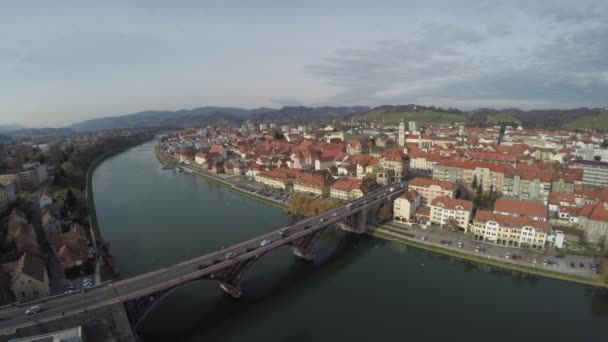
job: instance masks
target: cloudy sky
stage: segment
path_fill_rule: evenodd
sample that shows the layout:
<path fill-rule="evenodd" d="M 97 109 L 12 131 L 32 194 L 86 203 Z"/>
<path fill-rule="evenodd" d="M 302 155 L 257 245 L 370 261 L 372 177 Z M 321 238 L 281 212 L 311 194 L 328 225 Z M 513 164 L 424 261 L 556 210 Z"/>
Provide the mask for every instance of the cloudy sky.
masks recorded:
<path fill-rule="evenodd" d="M 416 103 L 472 109 L 479 107 L 559 108 L 608 106 L 608 1 L 420 1 L 262 1 L 120 1 L 20 1 L 3 1 L 0 13 L 0 124 L 16 123 L 31 126 L 60 126 L 95 117 L 117 115 L 152 109 L 181 109 L 201 106 L 280 107 L 284 105 L 371 105 Z"/>

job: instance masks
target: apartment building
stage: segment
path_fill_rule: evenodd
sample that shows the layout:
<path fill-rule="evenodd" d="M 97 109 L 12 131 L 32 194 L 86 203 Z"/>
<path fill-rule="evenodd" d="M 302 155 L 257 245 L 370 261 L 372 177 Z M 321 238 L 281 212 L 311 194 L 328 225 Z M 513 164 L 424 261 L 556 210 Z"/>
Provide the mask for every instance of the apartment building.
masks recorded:
<path fill-rule="evenodd" d="M 428 178 L 416 177 L 409 182 L 409 189 L 414 190 L 419 194 L 420 198 L 420 206 L 428 206 L 435 198 L 447 196 L 453 198 L 455 195 L 455 185 L 451 182 Z"/>
<path fill-rule="evenodd" d="M 456 199 L 447 196 L 435 198 L 430 205 L 430 221 L 441 225 L 452 222 L 462 228 L 466 229 L 469 223 L 472 211 L 473 205 L 471 201 Z"/>
<path fill-rule="evenodd" d="M 524 216 L 506 215 L 483 210 L 477 213 L 469 230 L 473 233 L 474 239 L 486 242 L 504 246 L 523 248 L 529 248 L 541 250 L 544 248 L 548 233 L 548 226 L 547 222 L 537 220 Z"/>

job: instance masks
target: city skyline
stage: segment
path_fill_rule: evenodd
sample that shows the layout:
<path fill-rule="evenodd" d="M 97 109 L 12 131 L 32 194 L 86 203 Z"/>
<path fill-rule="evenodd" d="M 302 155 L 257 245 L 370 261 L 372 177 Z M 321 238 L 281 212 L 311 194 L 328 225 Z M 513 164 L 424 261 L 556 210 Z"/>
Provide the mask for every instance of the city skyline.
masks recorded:
<path fill-rule="evenodd" d="M 364 2 L 307 2 L 298 6 L 263 1 L 254 5 L 244 2 L 225 2 L 215 5 L 188 2 L 176 7 L 154 2 L 135 4 L 112 3 L 94 4 L 8 3 L 1 14 L 0 79 L 0 124 L 18 124 L 31 127 L 57 127 L 97 117 L 121 115 L 147 110 L 178 110 L 210 105 L 251 108 L 291 105 L 321 106 L 326 105 L 349 106 L 411 103 L 472 109 L 482 107 L 536 109 L 586 107 L 606 107 L 605 96 L 608 91 L 608 64 L 604 60 L 608 50 L 608 24 L 603 18 L 608 11 L 608 4 L 599 1 L 543 3 L 516 2 L 487 5 L 433 1 L 420 4 L 387 1 L 371 6 Z"/>

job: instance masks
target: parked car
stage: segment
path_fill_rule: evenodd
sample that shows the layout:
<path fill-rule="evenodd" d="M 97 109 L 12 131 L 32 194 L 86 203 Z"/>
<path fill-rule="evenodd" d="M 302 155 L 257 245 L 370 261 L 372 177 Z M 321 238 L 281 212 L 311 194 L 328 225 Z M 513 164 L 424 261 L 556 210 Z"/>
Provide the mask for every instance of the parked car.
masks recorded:
<path fill-rule="evenodd" d="M 463 243 L 459 241 L 457 244 L 458 249 L 459 248 L 462 248 L 463 247 Z"/>
<path fill-rule="evenodd" d="M 421 238 L 420 238 L 422 241 L 426 241 L 427 239 L 427 237 L 425 236 L 421 236 Z"/>
<path fill-rule="evenodd" d="M 576 266 L 574 262 L 570 262 L 570 267 L 572 268 L 576 268 Z"/>

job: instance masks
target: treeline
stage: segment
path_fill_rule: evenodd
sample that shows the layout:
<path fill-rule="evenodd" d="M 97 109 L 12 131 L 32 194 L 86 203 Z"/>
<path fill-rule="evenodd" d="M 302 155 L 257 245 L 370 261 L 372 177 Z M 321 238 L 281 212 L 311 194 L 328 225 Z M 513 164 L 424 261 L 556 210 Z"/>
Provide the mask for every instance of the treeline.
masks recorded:
<path fill-rule="evenodd" d="M 342 202 L 335 200 L 329 200 L 317 198 L 303 194 L 299 193 L 294 193 L 291 200 L 289 204 L 289 211 L 294 215 L 307 217 L 314 216 L 320 213 L 331 209 L 339 205 Z"/>
<path fill-rule="evenodd" d="M 89 168 L 95 159 L 107 153 L 113 153 L 138 145 L 152 137 L 146 134 L 139 134 L 128 136 L 113 136 L 105 138 L 87 147 L 80 149 L 76 149 L 72 147 L 63 150 L 55 146 L 49 154 L 57 166 L 55 172 L 54 185 L 61 187 L 84 190 L 86 183 L 86 176 Z"/>

